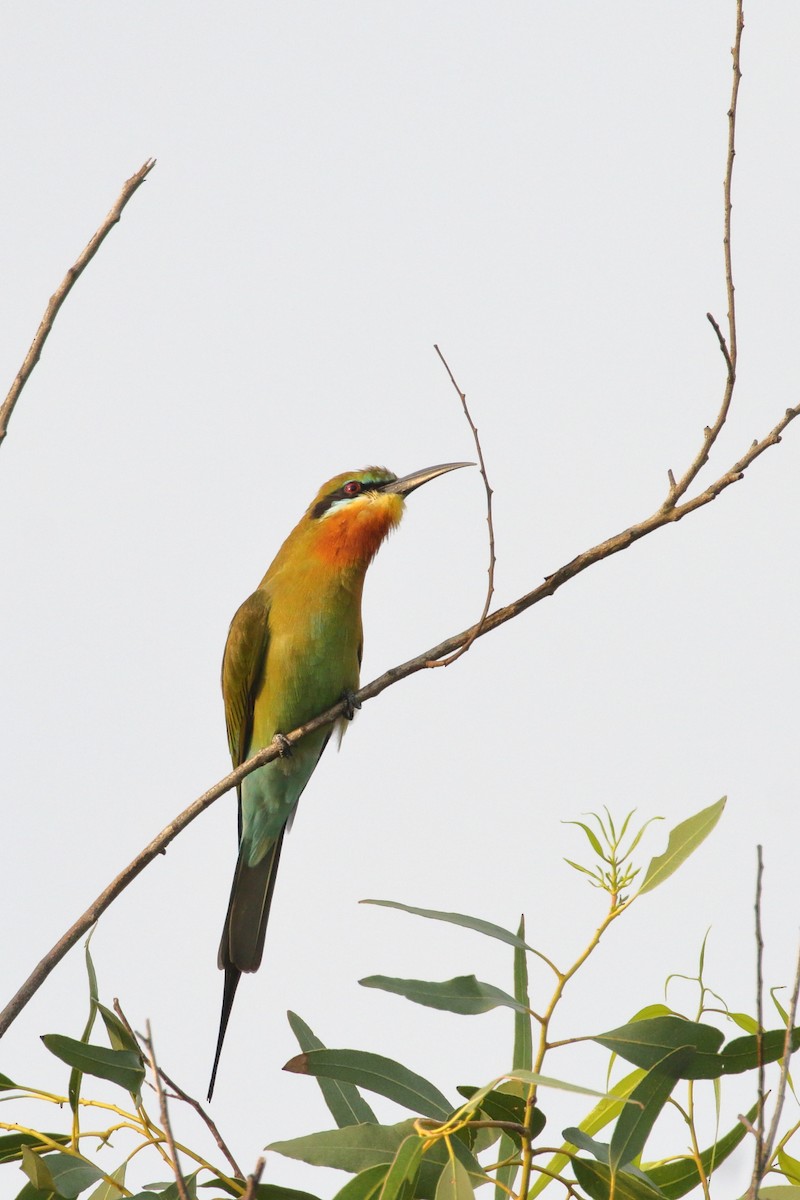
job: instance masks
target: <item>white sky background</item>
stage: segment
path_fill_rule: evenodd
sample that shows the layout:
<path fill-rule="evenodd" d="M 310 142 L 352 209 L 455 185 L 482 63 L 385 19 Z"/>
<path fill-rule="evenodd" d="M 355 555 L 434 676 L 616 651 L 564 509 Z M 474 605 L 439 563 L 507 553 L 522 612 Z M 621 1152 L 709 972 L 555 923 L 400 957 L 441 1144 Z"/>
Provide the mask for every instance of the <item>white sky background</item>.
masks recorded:
<path fill-rule="evenodd" d="M 153 834 L 229 768 L 218 674 L 228 623 L 323 480 L 344 469 L 383 462 L 399 473 L 475 454 L 455 395 L 431 347 L 438 340 L 473 407 L 495 492 L 498 604 L 519 596 L 576 553 L 654 511 L 718 410 L 725 368 L 705 311 L 725 320 L 721 219 L 734 1 L 455 3 L 30 4 L 6 0 L 0 49 L 2 196 L 0 368 L 11 384 L 49 296 L 130 175 L 151 154 L 159 163 L 70 297 L 15 413 L 0 457 L 3 659 L 0 693 L 4 790 L 2 1000 L 73 920 Z M 586 857 L 580 834 L 560 822 L 601 806 L 664 816 L 641 855 L 661 852 L 667 828 L 727 793 L 730 805 L 716 833 L 672 881 L 633 907 L 568 994 L 555 1036 L 601 1031 L 660 998 L 667 973 L 693 971 L 708 927 L 707 981 L 736 1009 L 752 1010 L 755 843 L 765 844 L 766 983 L 790 983 L 798 926 L 798 424 L 716 503 L 592 570 L 479 644 L 453 668 L 417 675 L 363 708 L 341 751 L 324 756 L 285 848 L 262 971 L 239 988 L 218 1082 L 213 1115 L 248 1170 L 265 1143 L 332 1125 L 314 1082 L 280 1072 L 297 1048 L 283 1014 L 294 1008 L 328 1044 L 380 1051 L 424 1072 L 446 1091 L 484 1082 L 510 1065 L 511 1014 L 459 1019 L 357 986 L 370 973 L 445 979 L 465 972 L 510 988 L 510 951 L 474 935 L 357 904 L 368 895 L 472 913 L 513 927 L 524 909 L 532 942 L 564 964 L 584 946 L 604 906 L 562 858 Z M 733 413 L 701 482 L 717 477 L 796 400 L 799 9 L 791 0 L 747 11 L 733 220 L 741 365 Z M 103 998 L 118 996 L 137 1029 L 151 1018 L 162 1065 L 193 1095 L 206 1090 L 223 986 L 215 955 L 235 857 L 235 802 L 229 795 L 185 832 L 104 916 L 92 944 Z M 486 557 L 483 489 L 477 472 L 460 472 L 411 496 L 404 525 L 372 567 L 365 594 L 365 681 L 472 622 L 483 603 Z M 0 1072 L 62 1090 L 67 1074 L 36 1040 L 44 1032 L 80 1033 L 87 1007 L 82 955 L 77 949 L 53 974 L 0 1045 Z M 346 1180 L 269 1155 L 266 1179 L 330 1195 Z M 583 1102 L 548 1098 L 550 1141 L 585 1112 Z M 551 1073 L 586 1078 L 587 1052 L 547 1061 Z M 725 1129 L 746 1103 L 732 1088 L 722 1104 Z M 2 1167 L 0 1195 L 15 1195 L 23 1176 Z M 183 1138 L 206 1146 L 192 1121 L 174 1111 Z M 730 1195 L 744 1184 L 750 1156 L 728 1175 Z M 383 1120 L 405 1114 L 376 1099 Z M 534 1005 L 547 980 L 534 973 Z"/>

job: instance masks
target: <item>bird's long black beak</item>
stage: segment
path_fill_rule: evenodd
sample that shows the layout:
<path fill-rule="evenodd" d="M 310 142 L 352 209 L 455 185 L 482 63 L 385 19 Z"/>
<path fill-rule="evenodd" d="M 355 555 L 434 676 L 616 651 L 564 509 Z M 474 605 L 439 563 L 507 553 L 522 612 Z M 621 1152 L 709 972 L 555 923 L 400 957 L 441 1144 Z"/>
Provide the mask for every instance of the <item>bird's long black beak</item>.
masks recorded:
<path fill-rule="evenodd" d="M 385 493 L 395 493 L 404 497 L 425 483 L 439 476 L 459 468 L 475 465 L 471 462 L 458 462 L 437 465 L 420 470 L 383 485 L 380 490 Z"/>

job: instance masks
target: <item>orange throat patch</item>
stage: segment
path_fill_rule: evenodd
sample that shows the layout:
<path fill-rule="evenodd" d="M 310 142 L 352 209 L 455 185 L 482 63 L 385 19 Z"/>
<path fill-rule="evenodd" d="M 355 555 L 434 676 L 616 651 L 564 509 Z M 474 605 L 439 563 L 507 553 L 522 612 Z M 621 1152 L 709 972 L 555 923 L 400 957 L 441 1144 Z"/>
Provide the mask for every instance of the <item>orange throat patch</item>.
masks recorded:
<path fill-rule="evenodd" d="M 361 498 L 321 518 L 314 546 L 315 553 L 332 567 L 345 568 L 369 564 L 386 536 L 399 524 L 403 514 L 403 498 L 396 494 L 378 495 Z"/>

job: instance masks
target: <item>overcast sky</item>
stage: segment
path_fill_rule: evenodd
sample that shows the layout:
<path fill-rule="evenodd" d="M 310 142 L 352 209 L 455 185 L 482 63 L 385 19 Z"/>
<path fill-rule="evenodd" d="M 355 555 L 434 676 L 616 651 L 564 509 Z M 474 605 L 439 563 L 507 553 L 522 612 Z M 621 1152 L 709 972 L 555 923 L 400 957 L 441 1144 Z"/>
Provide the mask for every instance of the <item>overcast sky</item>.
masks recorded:
<path fill-rule="evenodd" d="M 431 346 L 438 341 L 474 409 L 495 494 L 498 604 L 515 599 L 580 551 L 650 513 L 664 500 L 668 469 L 685 470 L 720 403 L 725 368 L 705 312 L 725 318 L 721 215 L 734 0 L 402 3 L 41 3 L 5 0 L 0 47 L 2 189 L 0 367 L 10 385 L 52 291 L 134 170 L 150 155 L 159 163 L 66 303 L 0 451 L 0 616 L 5 634 L 0 690 L 4 790 L 2 983 L 5 1000 L 75 917 L 157 831 L 229 768 L 218 672 L 228 623 L 323 480 L 336 472 L 380 462 L 398 473 L 475 455 L 455 394 Z M 308 788 L 284 851 L 262 970 L 241 984 L 219 1075 L 213 1115 L 248 1169 L 266 1143 L 331 1126 L 314 1082 L 280 1072 L 297 1048 L 284 1015 L 295 1009 L 329 1045 L 381 1051 L 428 1075 L 445 1091 L 486 1081 L 510 1065 L 510 1014 L 459 1019 L 357 986 L 371 973 L 439 979 L 469 973 L 510 988 L 510 952 L 498 943 L 356 902 L 374 896 L 475 914 L 511 927 L 525 911 L 531 942 L 564 964 L 580 951 L 603 913 L 603 899 L 562 861 L 586 855 L 579 832 L 561 823 L 601 807 L 664 817 L 641 846 L 642 860 L 663 849 L 666 828 L 728 794 L 721 826 L 677 877 L 632 908 L 567 995 L 555 1036 L 600 1032 L 661 998 L 669 972 L 693 973 L 707 928 L 706 980 L 735 1009 L 752 1011 L 755 844 L 764 843 L 766 984 L 790 983 L 798 929 L 798 545 L 800 537 L 800 422 L 716 503 L 582 575 L 549 600 L 481 641 L 451 669 L 419 674 L 363 707 L 339 754 L 329 750 Z M 733 412 L 701 481 L 720 475 L 798 399 L 798 4 L 776 0 L 748 9 L 733 211 L 741 361 Z M 229 795 L 185 832 L 104 915 L 92 944 L 103 998 L 118 996 L 137 1029 L 150 1017 L 164 1068 L 195 1096 L 206 1092 L 223 983 L 214 961 L 236 853 L 235 802 Z M 411 496 L 405 521 L 371 568 L 364 597 L 365 681 L 471 623 L 483 605 L 487 556 L 483 489 L 477 472 L 460 471 Z M 67 1073 L 38 1043 L 39 1033 L 80 1033 L 87 1009 L 82 954 L 73 950 L 2 1040 L 0 1072 L 63 1091 Z M 330 1196 L 346 1179 L 269 1155 L 266 1178 Z M 604 1086 L 605 1054 L 548 1059 L 549 1072 Z M 546 1106 L 551 1141 L 586 1108 L 562 1097 Z M 721 1127 L 730 1127 L 745 1101 L 724 1088 Z M 746 1156 L 725 1177 L 732 1196 L 748 1176 Z M 207 1146 L 190 1118 L 174 1114 L 183 1138 Z M 13 1195 L 23 1176 L 2 1167 L 0 1195 Z M 694 1010 L 691 990 L 676 984 L 669 1002 Z M 376 1100 L 381 1119 L 402 1120 L 403 1111 Z M 702 1138 L 714 1138 L 711 1094 Z M 534 1007 L 547 978 L 533 970 Z M 101 1159 L 111 1171 L 125 1147 Z"/>

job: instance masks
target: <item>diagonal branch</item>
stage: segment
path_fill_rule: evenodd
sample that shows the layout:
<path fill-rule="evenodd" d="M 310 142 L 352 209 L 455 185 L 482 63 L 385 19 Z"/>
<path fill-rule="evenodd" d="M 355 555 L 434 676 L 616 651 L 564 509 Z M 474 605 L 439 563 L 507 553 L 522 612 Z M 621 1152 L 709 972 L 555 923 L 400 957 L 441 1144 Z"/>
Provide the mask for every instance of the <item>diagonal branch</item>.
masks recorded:
<path fill-rule="evenodd" d="M 491 613 L 480 627 L 476 625 L 449 638 L 419 655 L 389 670 L 359 690 L 355 698 L 360 703 L 372 699 L 403 679 L 425 669 L 430 661 L 452 654 L 473 637 L 484 636 L 546 598 L 587 569 L 619 552 L 664 526 L 676 523 L 686 516 L 710 503 L 731 485 L 741 479 L 749 466 L 770 447 L 780 442 L 783 431 L 800 413 L 799 405 L 785 411 L 784 416 L 762 440 L 753 442 L 745 454 L 703 492 L 675 507 L 661 507 L 649 517 L 583 552 L 549 576 L 536 588 L 512 603 Z M 5 1032 L 61 959 L 128 885 L 158 854 L 163 854 L 171 841 L 211 804 L 238 784 L 251 772 L 280 756 L 284 748 L 273 743 L 231 772 L 201 795 L 159 833 L 108 886 L 41 960 L 28 979 L 0 1013 L 0 1037 Z M 286 735 L 285 740 L 292 746 L 307 734 L 330 724 L 344 714 L 347 701 L 342 701 Z"/>
<path fill-rule="evenodd" d="M 61 307 L 76 281 L 97 252 L 113 226 L 119 222 L 124 208 L 155 165 L 155 159 L 148 159 L 136 173 L 127 180 L 113 206 L 74 264 L 70 267 L 61 283 L 51 297 L 24 361 L 14 380 L 6 398 L 0 407 L 0 446 L 6 437 L 9 420 L 19 397 L 41 355 L 44 344 L 51 331 L 57 315 Z"/>

